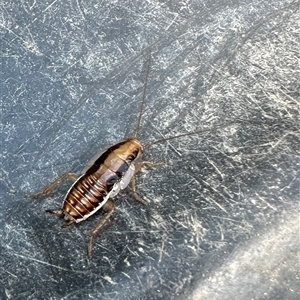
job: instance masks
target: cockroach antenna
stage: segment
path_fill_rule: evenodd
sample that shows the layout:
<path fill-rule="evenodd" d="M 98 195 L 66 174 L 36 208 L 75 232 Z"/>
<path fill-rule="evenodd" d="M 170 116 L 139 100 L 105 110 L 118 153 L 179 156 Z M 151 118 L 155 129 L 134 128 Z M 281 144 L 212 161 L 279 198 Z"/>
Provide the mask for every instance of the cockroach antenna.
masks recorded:
<path fill-rule="evenodd" d="M 98 233 L 109 219 L 116 209 L 112 199 L 131 182 L 132 188 L 132 193 L 135 199 L 145 205 L 149 203 L 138 195 L 135 178 L 135 174 L 144 166 L 156 166 L 160 164 L 146 161 L 138 161 L 143 152 L 142 144 L 138 139 L 134 137 L 113 145 L 104 151 L 100 151 L 93 157 L 90 160 L 79 176 L 73 173 L 66 173 L 57 178 L 40 192 L 36 194 L 27 196 L 27 198 L 40 198 L 48 195 L 65 179 L 70 179 L 74 182 L 67 193 L 63 201 L 62 207 L 58 209 L 47 209 L 46 212 L 52 213 L 63 217 L 67 221 L 65 226 L 82 222 L 94 214 L 100 209 L 104 210 L 106 214 L 91 232 L 87 249 L 88 258 L 92 258 L 92 251 L 93 241 Z M 142 101 L 135 136 L 137 135 L 140 128 L 141 118 L 143 112 L 150 66 L 150 54 L 146 71 L 146 74 Z"/>
<path fill-rule="evenodd" d="M 159 139 L 148 143 L 144 145 L 144 149 L 146 149 L 150 147 L 155 144 L 159 144 L 168 141 L 183 137 L 187 136 L 191 136 L 196 135 L 207 132 L 213 132 L 221 128 L 225 128 L 230 126 L 233 125 L 240 124 L 243 122 L 245 122 L 245 120 L 237 119 L 235 120 L 227 123 L 214 126 L 214 128 L 210 128 L 206 129 L 198 130 L 193 131 L 184 133 L 169 137 Z"/>
<path fill-rule="evenodd" d="M 130 138 L 125 140 L 97 153 L 90 160 L 79 176 L 73 173 L 65 173 L 46 186 L 42 191 L 36 194 L 27 196 L 27 198 L 39 198 L 49 195 L 64 179 L 70 179 L 74 182 L 66 194 L 61 207 L 57 209 L 47 209 L 46 211 L 63 217 L 67 221 L 65 226 L 84 221 L 96 213 L 99 209 L 103 209 L 106 213 L 105 215 L 90 233 L 87 251 L 89 259 L 92 257 L 92 250 L 93 242 L 97 234 L 107 222 L 116 209 L 114 204 L 113 199 L 120 191 L 124 189 L 131 183 L 132 193 L 135 199 L 146 206 L 148 202 L 138 195 L 135 176 L 144 166 L 148 166 L 155 167 L 164 163 L 157 163 L 141 160 L 141 158 L 145 148 L 142 144 L 136 137 L 140 129 L 141 123 L 141 119 L 144 109 L 148 79 L 150 70 L 151 56 L 150 51 L 147 64 L 143 95 L 140 108 L 138 120 L 134 138 Z M 241 120 L 236 120 L 226 124 L 216 126 L 212 129 L 198 130 L 191 132 L 178 134 L 172 137 L 168 137 L 153 141 L 147 144 L 146 149 L 152 145 L 178 138 L 216 130 L 232 124 L 241 122 Z"/>
<path fill-rule="evenodd" d="M 150 71 L 151 57 L 151 49 L 149 52 L 149 57 L 148 59 L 146 73 L 144 86 L 142 99 L 140 107 L 139 114 L 137 122 L 136 130 L 135 131 L 134 137 L 137 137 L 138 134 L 141 126 L 141 122 L 143 111 L 144 113 L 144 109 L 146 98 L 146 92 L 148 83 L 148 79 Z"/>

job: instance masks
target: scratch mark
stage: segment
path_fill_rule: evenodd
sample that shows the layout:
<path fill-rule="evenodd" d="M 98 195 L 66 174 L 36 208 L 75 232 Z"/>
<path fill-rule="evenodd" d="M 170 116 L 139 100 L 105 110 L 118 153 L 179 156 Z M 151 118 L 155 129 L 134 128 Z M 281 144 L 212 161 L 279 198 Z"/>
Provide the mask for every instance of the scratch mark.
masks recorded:
<path fill-rule="evenodd" d="M 175 16 L 173 19 L 170 23 L 165 29 L 166 32 L 173 24 L 177 18 L 178 16 L 177 12 Z"/>
<path fill-rule="evenodd" d="M 201 179 L 202 182 L 207 186 L 211 188 L 214 192 L 220 196 L 227 202 L 228 202 L 228 199 L 221 193 L 215 188 L 207 182 L 205 180 Z M 215 200 L 210 197 L 209 199 L 217 206 L 223 211 L 227 213 L 228 214 L 227 210 L 221 205 L 215 201 Z M 200 182 L 193 176 L 191 177 L 193 178 L 195 182 L 199 184 L 199 186 L 201 186 Z"/>
<path fill-rule="evenodd" d="M 160 263 L 161 262 L 164 250 L 164 247 L 165 241 L 163 238 L 162 245 L 160 251 L 159 259 L 158 263 Z"/>
<path fill-rule="evenodd" d="M 18 278 L 18 277 L 7 270 L 5 270 L 5 272 L 16 278 Z"/>
<path fill-rule="evenodd" d="M 25 256 L 18 254 L 14 253 L 15 256 L 26 259 L 30 260 L 46 265 L 62 270 L 70 272 L 79 273 L 84 273 L 86 272 L 78 271 L 77 271 L 70 269 L 63 268 L 59 266 L 48 263 L 44 261 L 39 260 L 32 257 Z"/>
<path fill-rule="evenodd" d="M 45 12 L 55 4 L 58 0 L 54 0 L 43 12 Z"/>
<path fill-rule="evenodd" d="M 81 15 L 83 19 L 85 19 L 85 15 L 83 10 L 80 5 L 79 0 L 76 0 L 76 2 L 78 9 L 79 10 Z"/>
<path fill-rule="evenodd" d="M 29 7 L 30 12 L 34 7 L 36 4 L 36 0 L 34 0 L 33 4 Z"/>
<path fill-rule="evenodd" d="M 127 274 L 125 272 L 121 272 L 123 275 L 130 279 L 132 278 Z"/>
<path fill-rule="evenodd" d="M 141 281 L 140 277 L 137 275 L 137 278 L 141 286 L 144 287 L 144 285 Z"/>
<path fill-rule="evenodd" d="M 220 223 L 218 225 L 220 229 L 220 237 L 221 241 L 224 241 L 224 236 L 223 229 Z"/>
<path fill-rule="evenodd" d="M 107 275 L 106 275 L 102 277 L 104 279 L 109 282 L 109 283 L 113 285 L 118 284 L 114 281 L 113 281 L 111 277 Z"/>
<path fill-rule="evenodd" d="M 212 202 L 223 211 L 227 213 L 228 214 L 227 210 L 221 205 L 213 199 L 211 197 L 208 199 Z"/>
<path fill-rule="evenodd" d="M 222 172 L 221 172 L 210 158 L 206 156 L 206 157 L 208 161 L 215 169 L 219 174 L 221 177 L 223 181 L 224 177 L 224 176 Z"/>
<path fill-rule="evenodd" d="M 259 200 L 260 200 L 266 204 L 267 206 L 275 211 L 278 211 L 277 207 L 273 205 L 270 204 L 269 201 L 268 201 L 263 197 L 260 196 L 256 193 L 257 196 Z"/>
<path fill-rule="evenodd" d="M 13 31 L 11 29 L 0 23 L 0 26 L 9 32 L 22 41 L 23 41 L 24 45 L 26 42 L 26 40 L 25 40 L 20 36 Z"/>

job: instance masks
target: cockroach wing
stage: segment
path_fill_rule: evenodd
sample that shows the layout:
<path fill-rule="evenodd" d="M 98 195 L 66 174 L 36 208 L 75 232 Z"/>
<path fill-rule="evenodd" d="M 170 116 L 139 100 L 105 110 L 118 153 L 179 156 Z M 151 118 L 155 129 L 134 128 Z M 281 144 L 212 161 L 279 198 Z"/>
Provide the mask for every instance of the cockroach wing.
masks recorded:
<path fill-rule="evenodd" d="M 115 183 L 112 189 L 109 194 L 108 193 L 109 198 L 113 198 L 114 197 L 119 193 L 121 189 L 121 185 L 120 182 L 116 182 L 118 183 Z"/>
<path fill-rule="evenodd" d="M 96 160 L 100 157 L 101 157 L 102 154 L 108 150 L 106 149 L 104 150 L 102 149 L 96 153 L 88 162 L 84 168 L 81 172 L 81 174 L 85 174 L 89 168 L 90 169 L 93 166 Z"/>
<path fill-rule="evenodd" d="M 125 189 L 129 184 L 131 180 L 134 175 L 135 171 L 135 167 L 132 163 L 124 175 L 120 182 L 120 187 L 121 189 Z"/>

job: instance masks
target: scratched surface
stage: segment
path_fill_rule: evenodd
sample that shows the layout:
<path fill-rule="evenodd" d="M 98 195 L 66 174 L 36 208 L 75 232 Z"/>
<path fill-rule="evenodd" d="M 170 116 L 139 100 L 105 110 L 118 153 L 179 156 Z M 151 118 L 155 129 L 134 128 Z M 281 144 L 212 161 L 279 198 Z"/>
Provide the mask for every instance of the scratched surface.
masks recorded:
<path fill-rule="evenodd" d="M 274 1 L 123 1 L 2 1 L 0 5 L 1 63 L 1 238 L 0 299 L 284 299 L 299 299 L 299 171 L 300 161 L 299 156 L 300 20 L 299 1 L 278 0 Z M 204 130 L 199 134 L 174 140 L 154 146 L 145 153 L 145 160 L 166 161 L 165 165 L 141 173 L 138 178 L 139 193 L 151 203 L 146 207 L 134 200 L 129 191 L 123 191 L 115 200 L 117 211 L 95 242 L 92 261 L 87 260 L 86 249 L 89 232 L 103 216 L 101 212 L 75 227 L 61 228 L 64 220 L 44 213 L 45 208 L 59 208 L 70 183 L 64 183 L 47 200 L 27 200 L 24 195 L 37 192 L 59 175 L 68 171 L 80 173 L 92 154 L 129 136 L 134 132 L 145 81 L 145 70 L 151 51 L 151 63 L 146 102 L 139 138 L 145 143 L 195 130 Z"/>

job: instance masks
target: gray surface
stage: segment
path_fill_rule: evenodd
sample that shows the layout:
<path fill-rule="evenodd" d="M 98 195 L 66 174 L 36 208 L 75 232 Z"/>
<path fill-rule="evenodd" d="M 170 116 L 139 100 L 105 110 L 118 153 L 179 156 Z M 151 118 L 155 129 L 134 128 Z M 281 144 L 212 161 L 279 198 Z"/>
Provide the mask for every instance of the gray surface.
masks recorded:
<path fill-rule="evenodd" d="M 54 1 L 43 4 L 37 1 L 1 1 L 0 27 L 2 60 L 1 75 L 2 122 L 1 193 L 1 299 L 299 299 L 299 165 L 299 83 L 300 74 L 299 1 L 87 1 Z M 62 185 L 48 200 L 32 201 L 24 199 L 25 194 L 38 192 L 48 183 L 63 172 L 71 171 L 79 172 L 94 153 L 129 136 L 134 131 L 143 91 L 145 68 L 151 47 L 152 57 L 145 112 L 139 138 L 145 143 L 159 138 L 194 130 L 209 129 L 202 134 L 151 147 L 145 155 L 146 160 L 167 161 L 167 165 L 139 174 L 139 193 L 151 203 L 147 208 L 136 202 L 129 192 L 124 192 L 115 200 L 118 210 L 96 241 L 92 261 L 88 261 L 86 254 L 87 234 L 101 218 L 100 214 L 75 227 L 60 228 L 64 221 L 42 212 L 48 208 L 59 207 L 69 183 Z M 214 131 L 215 125 L 233 123 Z"/>

